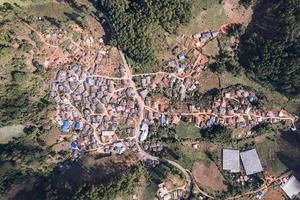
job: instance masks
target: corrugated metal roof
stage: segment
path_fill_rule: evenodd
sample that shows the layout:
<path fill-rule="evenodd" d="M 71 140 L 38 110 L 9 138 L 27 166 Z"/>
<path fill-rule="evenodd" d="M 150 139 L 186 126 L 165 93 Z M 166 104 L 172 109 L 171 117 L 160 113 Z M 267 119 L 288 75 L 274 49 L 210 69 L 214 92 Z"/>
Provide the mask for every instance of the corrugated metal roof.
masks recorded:
<path fill-rule="evenodd" d="M 240 172 L 240 165 L 239 154 L 239 150 L 223 149 L 223 169 L 226 170 L 230 170 L 230 172 Z"/>
<path fill-rule="evenodd" d="M 282 188 L 287 195 L 292 199 L 295 196 L 300 192 L 300 182 L 293 176 L 291 176 L 289 180 L 282 186 Z"/>
<path fill-rule="evenodd" d="M 253 149 L 240 153 L 240 154 L 243 164 L 245 170 L 247 175 L 249 175 L 257 173 L 263 171 L 263 169 L 257 153 L 255 149 Z"/>

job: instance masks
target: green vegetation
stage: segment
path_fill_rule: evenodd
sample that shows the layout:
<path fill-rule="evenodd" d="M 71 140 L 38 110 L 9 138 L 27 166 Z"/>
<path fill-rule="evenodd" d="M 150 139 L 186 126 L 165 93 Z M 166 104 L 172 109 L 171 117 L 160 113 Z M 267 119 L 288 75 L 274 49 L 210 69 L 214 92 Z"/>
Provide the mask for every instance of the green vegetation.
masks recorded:
<path fill-rule="evenodd" d="M 190 169 L 192 169 L 194 162 L 198 161 L 202 161 L 207 162 L 209 161 L 205 152 L 196 152 L 194 148 L 193 150 L 191 143 L 187 142 L 182 142 L 184 143 L 173 143 L 169 144 L 166 146 L 161 154 L 162 159 L 163 158 L 166 158 L 171 160 L 175 160 L 177 162 L 182 166 L 185 168 Z"/>
<path fill-rule="evenodd" d="M 12 123 L 17 124 L 25 121 L 39 118 L 41 112 L 45 111 L 50 103 L 48 98 L 43 90 L 41 90 L 42 86 L 42 81 L 46 78 L 42 66 L 32 66 L 28 65 L 27 59 L 29 59 L 33 45 L 24 39 L 28 30 L 21 21 L 28 17 L 20 8 L 6 4 L 0 8 L 0 15 L 3 16 L 3 23 L 0 28 L 1 35 L 0 36 L 0 77 L 1 81 L 0 94 L 0 117 L 1 119 L 0 126 L 6 125 Z"/>
<path fill-rule="evenodd" d="M 184 122 L 180 122 L 175 128 L 176 135 L 177 135 L 179 139 L 186 138 L 192 139 L 196 139 L 200 137 L 200 133 L 199 128 L 195 127 L 195 126 L 196 125 Z"/>
<path fill-rule="evenodd" d="M 272 139 L 270 136 L 267 138 L 262 142 L 256 144 L 256 148 L 261 160 L 262 164 L 269 170 L 274 173 L 275 176 L 278 176 L 285 172 L 287 169 L 287 168 L 280 160 L 277 155 L 277 154 L 280 150 L 280 148 L 277 142 L 278 142 L 278 139 L 276 137 L 272 137 Z"/>
<path fill-rule="evenodd" d="M 166 1 L 138 1 L 127 0 L 119 1 L 101 0 L 99 3 L 99 7 L 105 14 L 107 16 L 114 35 L 112 43 L 118 46 L 126 53 L 127 57 L 134 61 L 139 67 L 138 71 L 146 71 L 145 67 L 151 67 L 158 63 L 154 52 L 154 38 L 157 29 L 161 28 L 170 33 L 176 33 L 176 32 L 181 24 L 186 24 L 191 19 L 191 10 L 192 6 L 191 1 L 168 0 Z"/>
<path fill-rule="evenodd" d="M 134 188 L 137 184 L 139 182 L 139 178 L 141 177 L 142 170 L 140 167 L 136 166 L 132 168 L 128 174 L 124 174 L 119 178 L 115 180 L 111 180 L 109 183 L 101 184 L 85 184 L 80 187 L 77 191 L 76 194 L 70 199 L 88 200 L 113 199 L 118 195 L 125 195 L 132 194 Z"/>
<path fill-rule="evenodd" d="M 213 125 L 213 126 L 208 128 L 202 129 L 200 130 L 201 134 L 202 138 L 203 138 L 211 142 L 217 143 L 221 143 L 225 144 L 230 143 L 232 139 L 231 138 L 231 130 L 221 125 Z"/>
<path fill-rule="evenodd" d="M 300 5 L 299 1 L 287 0 L 274 1 L 260 0 L 257 4 L 254 10 L 254 17 L 245 34 L 241 38 L 239 52 L 239 58 L 242 65 L 247 71 L 250 76 L 259 81 L 271 85 L 279 91 L 290 96 L 295 96 L 300 94 L 300 78 L 299 80 L 300 66 L 299 59 L 300 53 L 299 34 L 300 26 L 298 15 L 300 11 Z"/>

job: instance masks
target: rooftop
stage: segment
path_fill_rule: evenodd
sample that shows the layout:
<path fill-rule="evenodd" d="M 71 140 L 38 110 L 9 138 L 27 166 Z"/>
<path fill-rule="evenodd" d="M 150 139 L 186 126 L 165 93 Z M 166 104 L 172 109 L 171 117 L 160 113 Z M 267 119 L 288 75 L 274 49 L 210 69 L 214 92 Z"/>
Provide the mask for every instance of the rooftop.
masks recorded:
<path fill-rule="evenodd" d="M 296 196 L 300 191 L 300 182 L 293 176 L 291 176 L 289 180 L 282 186 L 282 188 L 289 198 L 293 199 L 295 195 Z"/>
<path fill-rule="evenodd" d="M 251 150 L 245 151 L 240 153 L 241 159 L 245 170 L 247 175 L 249 175 L 257 173 L 263 171 L 262 165 L 261 164 L 257 153 L 255 149 L 253 149 Z"/>
<path fill-rule="evenodd" d="M 233 173 L 238 172 L 240 172 L 240 165 L 239 154 L 239 150 L 223 149 L 223 168 L 224 170 L 228 170 Z"/>

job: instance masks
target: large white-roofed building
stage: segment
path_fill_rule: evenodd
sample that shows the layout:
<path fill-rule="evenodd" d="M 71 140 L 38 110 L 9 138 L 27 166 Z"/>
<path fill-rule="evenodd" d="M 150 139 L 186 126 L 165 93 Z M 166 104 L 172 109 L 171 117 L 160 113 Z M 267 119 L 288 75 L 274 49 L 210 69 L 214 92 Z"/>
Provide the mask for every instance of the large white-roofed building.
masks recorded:
<path fill-rule="evenodd" d="M 291 200 L 292 199 L 300 192 L 300 182 L 294 177 L 296 176 L 291 176 L 287 182 L 280 187 L 283 189 L 283 190 Z"/>
<path fill-rule="evenodd" d="M 263 171 L 263 169 L 259 158 L 257 153 L 255 149 L 250 150 L 246 151 L 240 153 L 241 158 L 246 174 L 249 175 L 257 173 Z"/>
<path fill-rule="evenodd" d="M 240 171 L 240 163 L 239 154 L 239 150 L 223 149 L 223 170 L 228 170 L 233 173 L 241 172 Z"/>

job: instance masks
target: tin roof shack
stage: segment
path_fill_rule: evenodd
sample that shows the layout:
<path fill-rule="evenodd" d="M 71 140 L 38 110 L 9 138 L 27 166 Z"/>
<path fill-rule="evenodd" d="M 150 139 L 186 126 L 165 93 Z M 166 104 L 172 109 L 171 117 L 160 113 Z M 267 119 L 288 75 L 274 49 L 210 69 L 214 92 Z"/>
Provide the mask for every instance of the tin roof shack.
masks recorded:
<path fill-rule="evenodd" d="M 239 154 L 239 150 L 223 149 L 223 170 L 228 170 L 232 173 L 235 173 L 240 172 L 240 163 Z"/>
<path fill-rule="evenodd" d="M 140 138 L 139 138 L 141 142 L 146 140 L 148 135 L 149 128 L 148 124 L 144 123 L 142 123 L 140 130 Z"/>
<path fill-rule="evenodd" d="M 249 175 L 257 173 L 263 171 L 263 169 L 257 153 L 255 149 L 250 150 L 246 151 L 240 153 L 241 159 L 245 170 L 247 175 Z"/>
<path fill-rule="evenodd" d="M 300 192 L 300 182 L 294 177 L 296 176 L 291 176 L 288 181 L 284 183 L 281 187 L 283 190 L 291 200 L 292 199 Z"/>

